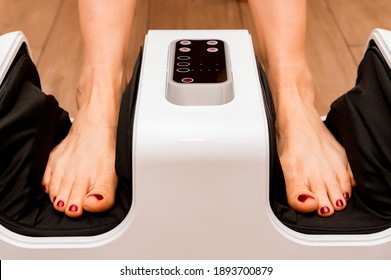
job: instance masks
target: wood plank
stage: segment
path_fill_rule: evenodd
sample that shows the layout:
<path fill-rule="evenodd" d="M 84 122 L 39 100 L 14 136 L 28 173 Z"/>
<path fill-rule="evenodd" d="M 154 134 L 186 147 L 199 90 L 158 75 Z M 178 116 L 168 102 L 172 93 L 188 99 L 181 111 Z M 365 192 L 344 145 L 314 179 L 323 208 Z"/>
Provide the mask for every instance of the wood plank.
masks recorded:
<path fill-rule="evenodd" d="M 254 24 L 250 7 L 249 8 L 248 1 L 246 0 L 238 0 L 239 7 L 241 16 L 241 24 L 243 29 L 247 29 L 251 35 L 255 54 L 259 59 L 260 55 L 260 46 L 259 41 Z"/>
<path fill-rule="evenodd" d="M 357 66 L 341 32 L 329 7 L 327 2 L 322 0 L 316 1 L 308 1 L 307 44 L 307 50 L 310 67 L 313 73 L 317 88 L 318 96 L 316 105 L 319 112 L 322 115 L 327 113 L 331 102 L 351 88 L 354 84 L 356 74 Z"/>
<path fill-rule="evenodd" d="M 139 53 L 140 48 L 144 43 L 145 36 L 148 30 L 148 25 L 150 0 L 137 1 L 134 19 L 133 21 L 131 35 L 129 43 L 127 56 L 126 67 L 126 71 L 128 79 L 131 77 L 133 70 L 134 65 L 136 60 Z"/>
<path fill-rule="evenodd" d="M 43 90 L 48 94 L 53 94 L 57 99 L 62 107 L 74 116 L 77 110 L 75 100 L 76 84 L 79 78 L 82 59 L 81 48 L 82 50 L 82 42 L 80 33 L 77 1 L 64 1 L 55 23 L 44 51 L 41 58 L 38 68 L 41 78 Z"/>
<path fill-rule="evenodd" d="M 240 13 L 239 8 L 237 4 L 237 0 L 216 0 L 212 1 L 208 0 L 190 0 L 186 1 L 180 0 L 151 0 L 149 27 L 151 29 L 236 29 L 241 28 Z"/>
<path fill-rule="evenodd" d="M 31 48 L 34 61 L 38 61 L 56 15 L 63 0 L 55 0 L 51 1 L 43 0 L 37 0 L 33 1 L 27 0 L 2 0 L 0 3 L 1 18 L 0 16 L 0 34 L 15 31 L 23 31 L 28 39 Z"/>
<path fill-rule="evenodd" d="M 148 29 L 185 29 L 186 11 L 187 1 L 169 0 L 149 0 L 150 6 L 149 8 L 150 10 L 148 22 Z"/>
<path fill-rule="evenodd" d="M 350 49 L 354 57 L 356 64 L 358 65 L 361 61 L 363 57 L 366 47 L 366 45 L 362 45 L 364 46 L 351 46 Z"/>
<path fill-rule="evenodd" d="M 359 46 L 364 47 L 368 36 L 373 29 L 377 27 L 387 29 L 391 29 L 391 23 L 390 19 L 391 9 L 391 1 L 387 0 L 343 0 L 345 1 L 337 0 L 328 0 L 331 9 L 334 14 L 339 25 L 349 45 L 358 47 Z"/>

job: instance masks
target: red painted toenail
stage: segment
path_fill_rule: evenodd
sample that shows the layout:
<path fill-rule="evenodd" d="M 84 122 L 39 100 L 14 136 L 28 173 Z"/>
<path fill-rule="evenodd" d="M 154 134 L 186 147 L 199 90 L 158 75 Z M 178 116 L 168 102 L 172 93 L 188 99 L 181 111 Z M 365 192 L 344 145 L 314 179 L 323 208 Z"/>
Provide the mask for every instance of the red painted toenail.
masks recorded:
<path fill-rule="evenodd" d="M 303 203 L 308 199 L 315 199 L 311 196 L 306 194 L 302 194 L 298 196 L 298 200 Z"/>
<path fill-rule="evenodd" d="M 340 199 L 336 201 L 336 206 L 338 207 L 342 207 L 344 204 L 342 200 Z"/>
<path fill-rule="evenodd" d="M 57 202 L 57 206 L 60 207 L 62 207 L 66 204 L 61 200 Z"/>
<path fill-rule="evenodd" d="M 69 211 L 73 212 L 77 212 L 78 208 L 76 205 L 71 205 L 69 209 Z"/>
<path fill-rule="evenodd" d="M 321 208 L 320 211 L 322 215 L 328 214 L 330 211 L 329 207 L 325 206 Z"/>
<path fill-rule="evenodd" d="M 95 197 L 98 201 L 105 199 L 104 198 L 102 195 L 98 194 L 92 194 L 87 197 L 93 197 L 91 196 Z"/>
<path fill-rule="evenodd" d="M 349 200 L 350 196 L 348 192 L 345 192 L 343 195 L 346 201 Z"/>

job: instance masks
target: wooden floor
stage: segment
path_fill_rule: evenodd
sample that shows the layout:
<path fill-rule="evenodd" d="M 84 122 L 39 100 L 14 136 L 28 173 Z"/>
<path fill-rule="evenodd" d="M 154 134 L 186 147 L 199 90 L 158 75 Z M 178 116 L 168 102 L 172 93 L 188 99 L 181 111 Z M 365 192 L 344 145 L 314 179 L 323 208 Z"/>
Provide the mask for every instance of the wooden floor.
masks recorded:
<path fill-rule="evenodd" d="M 333 100 L 353 86 L 357 67 L 362 55 L 368 35 L 373 28 L 378 27 L 391 29 L 391 0 L 308 0 L 308 38 L 307 43 L 309 60 L 316 80 L 318 92 L 317 108 L 320 114 L 325 114 Z M 77 112 L 74 97 L 75 87 L 80 71 L 81 51 L 81 39 L 79 30 L 77 0 L 0 0 L 0 34 L 21 29 L 27 36 L 41 77 L 44 91 L 57 97 L 61 105 L 73 115 Z M 258 48 L 249 8 L 246 0 L 139 0 L 132 35 L 129 46 L 128 63 L 129 75 L 139 48 L 148 29 L 248 29 L 253 36 L 256 53 Z M 182 12 L 176 13 L 179 5 Z"/>

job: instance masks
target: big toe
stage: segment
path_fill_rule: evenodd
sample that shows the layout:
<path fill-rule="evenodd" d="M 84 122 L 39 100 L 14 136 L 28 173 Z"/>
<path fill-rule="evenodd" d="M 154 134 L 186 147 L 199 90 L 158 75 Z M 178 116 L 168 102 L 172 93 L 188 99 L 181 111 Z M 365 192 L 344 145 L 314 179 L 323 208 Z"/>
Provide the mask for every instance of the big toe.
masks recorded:
<path fill-rule="evenodd" d="M 109 209 L 114 205 L 115 199 L 115 192 L 116 191 L 111 188 L 107 188 L 101 187 L 102 188 L 97 188 L 90 191 L 85 197 L 83 203 L 83 207 L 86 211 L 91 212 L 101 212 L 105 211 Z"/>
<path fill-rule="evenodd" d="M 312 212 L 318 209 L 319 202 L 318 201 L 317 197 L 310 191 L 306 188 L 304 187 L 289 188 L 287 185 L 287 192 L 288 204 L 296 211 L 305 213 Z"/>

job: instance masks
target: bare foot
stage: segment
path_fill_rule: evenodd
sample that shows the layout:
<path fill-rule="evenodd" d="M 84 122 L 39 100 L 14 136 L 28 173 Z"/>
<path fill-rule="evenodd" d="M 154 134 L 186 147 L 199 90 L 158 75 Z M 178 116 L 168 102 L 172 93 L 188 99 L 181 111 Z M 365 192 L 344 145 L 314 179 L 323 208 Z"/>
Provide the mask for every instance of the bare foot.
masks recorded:
<path fill-rule="evenodd" d="M 353 176 L 346 155 L 345 151 L 323 124 L 315 108 L 315 89 L 311 79 L 303 78 L 302 82 L 292 87 L 284 87 L 278 90 L 276 111 L 277 115 L 276 126 L 278 151 L 285 179 L 288 202 L 291 207 L 300 212 L 308 212 L 317 211 L 318 215 L 325 217 L 333 215 L 334 211 L 339 211 L 345 208 L 347 201 L 351 196 L 351 189 L 354 184 Z"/>
<path fill-rule="evenodd" d="M 107 83 L 93 79 L 81 79 L 85 81 L 91 81 L 91 84 L 82 84 L 79 89 L 78 101 L 79 109 L 69 133 L 65 139 L 51 152 L 43 178 L 42 184 L 49 195 L 55 209 L 71 217 L 77 217 L 83 214 L 83 210 L 94 212 L 102 212 L 112 207 L 115 201 L 115 195 L 117 180 L 115 169 L 115 149 L 120 95 L 124 87 L 124 80 L 122 76 L 119 82 L 112 80 Z"/>

